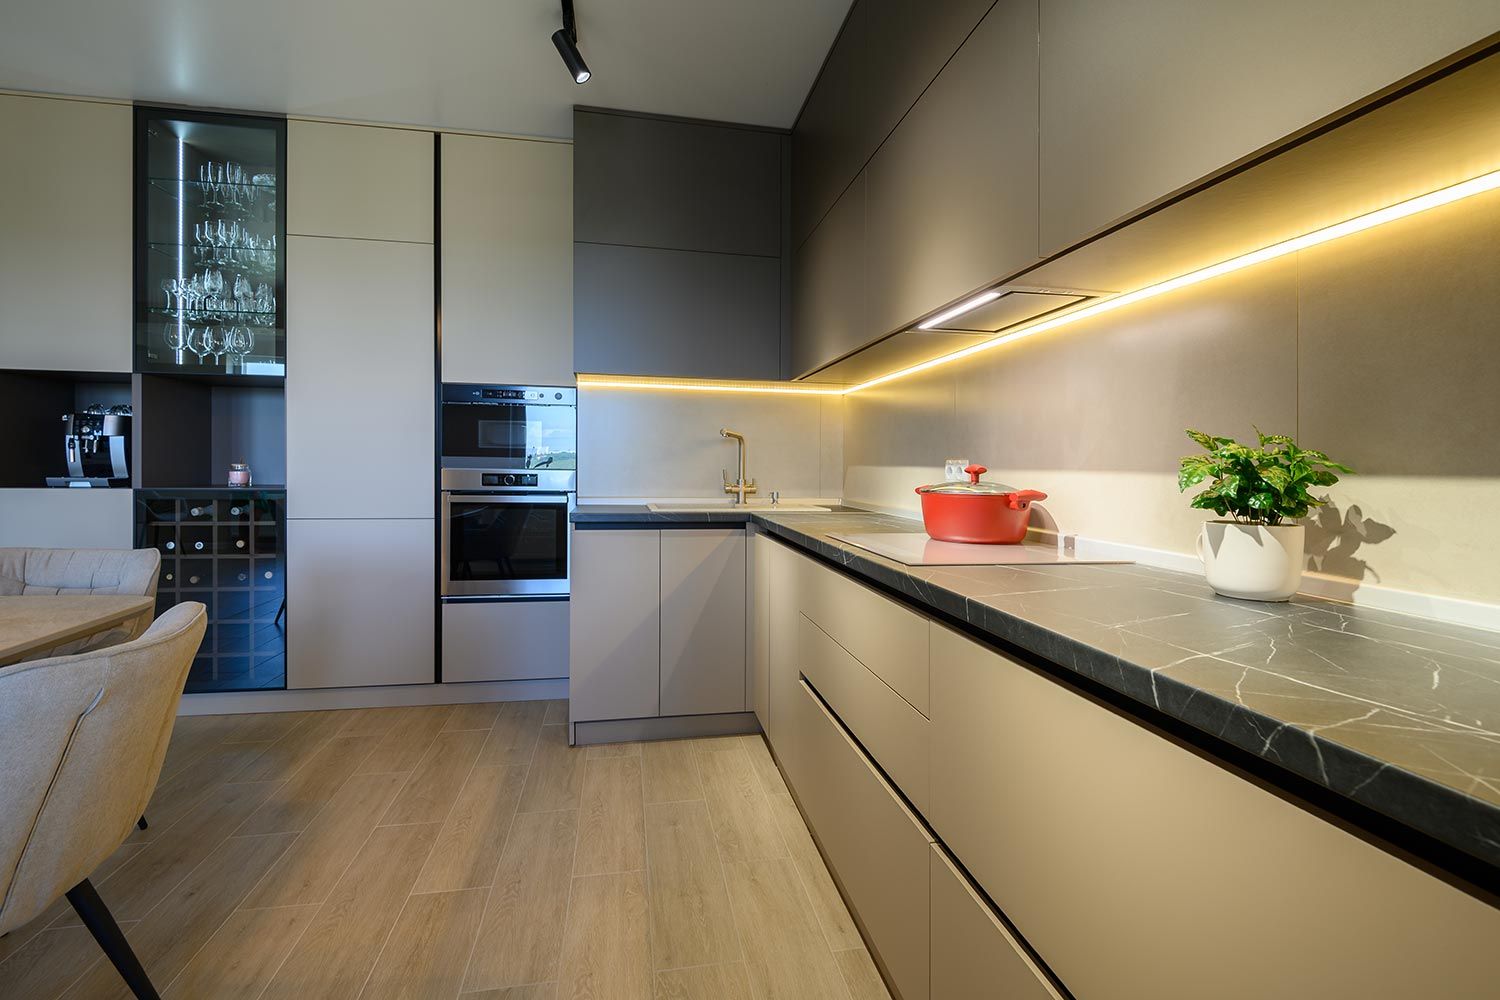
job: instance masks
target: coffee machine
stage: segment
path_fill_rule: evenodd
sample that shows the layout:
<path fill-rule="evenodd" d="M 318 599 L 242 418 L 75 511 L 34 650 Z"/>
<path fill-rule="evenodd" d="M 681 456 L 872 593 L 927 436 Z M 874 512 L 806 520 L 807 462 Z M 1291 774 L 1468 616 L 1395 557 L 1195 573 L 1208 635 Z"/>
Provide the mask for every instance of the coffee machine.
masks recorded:
<path fill-rule="evenodd" d="M 96 403 L 84 412 L 63 415 L 67 477 L 47 477 L 47 486 L 76 488 L 130 486 L 131 429 L 132 413 L 128 403 L 107 408 Z"/>

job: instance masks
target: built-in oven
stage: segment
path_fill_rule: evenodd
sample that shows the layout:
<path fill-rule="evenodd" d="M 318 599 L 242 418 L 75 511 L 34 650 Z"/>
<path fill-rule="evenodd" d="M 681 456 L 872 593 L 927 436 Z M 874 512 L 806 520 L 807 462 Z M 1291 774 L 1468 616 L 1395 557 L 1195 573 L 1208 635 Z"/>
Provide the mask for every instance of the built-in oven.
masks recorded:
<path fill-rule="evenodd" d="M 562 387 L 511 385 L 445 384 L 442 391 L 440 593 L 445 600 L 562 597 L 569 595 L 569 518 L 576 492 L 576 390 Z"/>

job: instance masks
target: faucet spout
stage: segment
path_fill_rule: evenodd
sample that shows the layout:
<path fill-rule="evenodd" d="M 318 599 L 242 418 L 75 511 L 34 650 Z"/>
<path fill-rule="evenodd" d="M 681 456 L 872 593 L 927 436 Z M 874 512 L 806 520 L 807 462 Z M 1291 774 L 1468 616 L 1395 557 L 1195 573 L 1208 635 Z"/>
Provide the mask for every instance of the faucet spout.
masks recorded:
<path fill-rule="evenodd" d="M 725 476 L 724 491 L 736 495 L 735 503 L 741 505 L 745 503 L 747 494 L 754 494 L 757 490 L 754 481 L 746 479 L 747 451 L 744 435 L 722 427 L 719 432 L 722 437 L 736 440 L 738 447 L 737 480 L 731 484 Z"/>

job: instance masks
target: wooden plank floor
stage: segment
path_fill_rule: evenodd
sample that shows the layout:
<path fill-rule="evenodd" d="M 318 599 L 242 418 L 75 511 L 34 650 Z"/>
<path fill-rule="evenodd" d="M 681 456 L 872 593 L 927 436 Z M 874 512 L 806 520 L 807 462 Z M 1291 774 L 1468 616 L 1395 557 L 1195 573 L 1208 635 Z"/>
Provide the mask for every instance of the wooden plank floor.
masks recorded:
<path fill-rule="evenodd" d="M 880 979 L 760 736 L 570 748 L 566 742 L 566 701 L 179 718 L 144 831 L 135 833 L 92 877 L 165 998 L 467 998 L 487 1000 L 889 1000 Z M 0 940 L 0 1000 L 122 998 L 129 994 L 65 901 Z"/>

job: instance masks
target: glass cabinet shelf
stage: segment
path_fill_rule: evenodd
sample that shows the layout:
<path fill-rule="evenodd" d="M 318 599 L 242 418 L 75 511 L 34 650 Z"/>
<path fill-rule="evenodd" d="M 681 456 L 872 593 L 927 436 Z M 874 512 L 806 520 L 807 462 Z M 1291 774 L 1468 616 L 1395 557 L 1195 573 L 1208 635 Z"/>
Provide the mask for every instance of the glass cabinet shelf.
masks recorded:
<path fill-rule="evenodd" d="M 279 249 L 285 245 L 284 190 L 286 121 L 280 118 L 137 106 L 135 113 L 135 372 L 200 376 L 285 375 L 285 260 Z"/>

